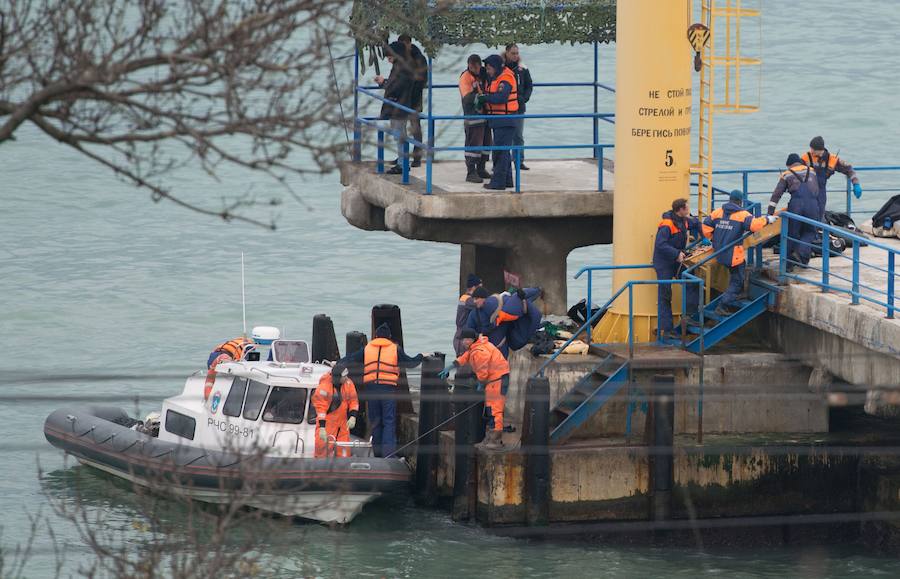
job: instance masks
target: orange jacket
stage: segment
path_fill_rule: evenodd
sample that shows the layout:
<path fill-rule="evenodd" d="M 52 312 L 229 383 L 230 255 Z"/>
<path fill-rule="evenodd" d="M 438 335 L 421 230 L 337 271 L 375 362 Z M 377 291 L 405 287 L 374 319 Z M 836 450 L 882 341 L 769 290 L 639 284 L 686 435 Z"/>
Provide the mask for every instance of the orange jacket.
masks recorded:
<path fill-rule="evenodd" d="M 516 78 L 514 73 L 509 68 L 504 66 L 502 72 L 492 81 L 488 87 L 488 93 L 499 93 L 501 81 L 509 84 L 511 89 L 506 102 L 498 104 L 485 103 L 485 114 L 516 114 L 519 109 L 517 86 Z"/>
<path fill-rule="evenodd" d="M 398 345 L 386 338 L 375 338 L 365 346 L 364 353 L 363 383 L 377 383 L 394 386 L 398 384 L 400 373 L 398 354 Z"/>
<path fill-rule="evenodd" d="M 497 347 L 490 343 L 486 336 L 482 336 L 473 342 L 469 349 L 456 359 L 459 365 L 470 365 L 481 383 L 487 385 L 500 379 L 505 375 L 509 374 L 510 370 L 508 362 Z"/>
<path fill-rule="evenodd" d="M 253 342 L 242 337 L 238 337 L 218 345 L 213 351 L 221 351 L 230 355 L 233 360 L 238 361 L 242 359 L 245 347 Z"/>
<path fill-rule="evenodd" d="M 311 402 L 316 411 L 318 421 L 325 421 L 328 415 L 338 411 L 354 415 L 359 409 L 358 395 L 354 383 L 348 378 L 344 378 L 339 391 L 335 391 L 332 381 L 332 373 L 328 372 L 321 377 L 318 385 L 313 393 Z"/>

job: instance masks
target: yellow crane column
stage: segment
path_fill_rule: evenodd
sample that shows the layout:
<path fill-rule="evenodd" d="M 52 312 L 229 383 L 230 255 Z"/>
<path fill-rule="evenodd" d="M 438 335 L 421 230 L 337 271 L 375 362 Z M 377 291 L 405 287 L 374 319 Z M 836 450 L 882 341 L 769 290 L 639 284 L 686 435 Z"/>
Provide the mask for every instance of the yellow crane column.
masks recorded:
<path fill-rule="evenodd" d="M 679 197 L 688 198 L 691 144 L 692 68 L 693 52 L 686 38 L 691 12 L 691 0 L 630 0 L 617 2 L 615 180 L 613 252 L 615 265 L 650 264 L 652 257 L 654 240 L 661 214 L 671 208 L 671 201 Z M 641 342 L 655 340 L 657 309 L 657 286 L 635 286 L 634 297 L 634 341 Z M 593 341 L 602 343 L 623 342 L 628 340 L 628 299 L 626 291 L 593 331 Z M 655 279 L 653 269 L 634 270 L 614 270 L 613 291 L 617 290 L 631 279 Z M 675 290 L 676 304 L 680 304 L 680 292 Z"/>

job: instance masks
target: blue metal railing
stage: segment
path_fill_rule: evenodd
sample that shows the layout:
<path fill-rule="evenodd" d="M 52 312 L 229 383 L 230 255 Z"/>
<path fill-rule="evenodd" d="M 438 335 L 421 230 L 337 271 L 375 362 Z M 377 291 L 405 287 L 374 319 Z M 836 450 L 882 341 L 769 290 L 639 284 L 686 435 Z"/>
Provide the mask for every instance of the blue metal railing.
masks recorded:
<path fill-rule="evenodd" d="M 886 166 L 858 166 L 853 168 L 859 175 L 863 188 L 863 195 L 861 199 L 855 199 L 852 190 L 852 184 L 849 178 L 845 178 L 845 187 L 841 192 L 844 197 L 844 212 L 850 215 L 872 215 L 878 208 L 861 208 L 862 203 L 868 205 L 870 200 L 887 200 L 885 195 L 872 195 L 887 193 L 896 194 L 900 193 L 900 186 L 878 186 L 879 177 L 876 173 L 889 173 L 895 176 L 900 170 L 900 166 L 884 165 Z M 735 170 L 712 170 L 713 175 L 722 177 L 733 176 L 740 176 L 740 181 L 732 188 L 741 190 L 748 199 L 759 198 L 768 199 L 783 169 L 737 169 Z M 723 181 L 719 180 L 713 188 L 713 196 L 712 200 L 714 207 L 716 199 L 727 199 L 730 191 L 720 186 Z M 751 180 L 761 175 L 767 175 L 767 180 L 763 189 L 755 189 L 751 187 Z M 876 186 L 868 185 L 874 180 Z M 831 191 L 832 195 L 837 191 Z"/>
<path fill-rule="evenodd" d="M 896 261 L 900 250 L 849 232 L 844 229 L 826 224 L 788 212 L 779 213 L 783 220 L 779 256 L 779 276 L 781 280 L 792 279 L 818 286 L 825 292 L 837 292 L 849 294 L 854 305 L 863 300 L 885 308 L 887 318 L 893 318 L 895 310 Z M 814 245 L 789 236 L 788 224 L 793 221 L 824 230 L 821 241 L 822 261 L 821 267 L 802 264 L 792 259 L 787 248 L 789 244 L 804 245 L 812 249 Z M 861 280 L 861 267 L 886 274 L 885 289 L 868 285 Z M 860 256 L 860 248 L 865 245 L 881 252 L 886 259 L 886 266 L 863 261 Z M 830 235 L 842 238 L 850 243 L 851 255 L 848 256 L 830 249 Z M 836 273 L 832 264 L 833 259 L 849 260 L 850 267 L 850 277 Z M 797 271 L 817 271 L 818 275 L 806 275 Z M 788 265 L 794 266 L 793 271 L 788 271 Z"/>
<path fill-rule="evenodd" d="M 593 123 L 593 144 L 553 145 L 535 145 L 476 147 L 455 146 L 451 147 L 435 147 L 435 125 L 437 121 L 455 121 L 497 118 L 490 115 L 435 115 L 433 109 L 433 90 L 458 88 L 457 84 L 433 84 L 433 60 L 428 59 L 428 104 L 426 115 L 373 92 L 380 88 L 376 85 L 361 86 L 359 82 L 359 62 L 358 53 L 354 67 L 355 88 L 354 95 L 354 135 L 353 160 L 359 163 L 362 159 L 362 131 L 364 127 L 374 127 L 377 131 L 376 171 L 384 173 L 384 134 L 388 133 L 398 140 L 400 133 L 384 126 L 386 121 L 376 118 L 359 116 L 360 95 L 376 100 L 405 113 L 428 121 L 425 142 L 421 142 L 407 135 L 400 144 L 398 155 L 401 165 L 401 183 L 409 184 L 409 147 L 414 145 L 426 153 L 425 195 L 433 193 L 433 163 L 435 153 L 443 151 L 512 151 L 515 175 L 514 184 L 516 193 L 521 192 L 521 151 L 528 150 L 590 149 L 598 165 L 598 191 L 604 190 L 603 168 L 606 150 L 615 147 L 610 143 L 599 143 L 599 122 L 614 123 L 614 113 L 599 113 L 598 106 L 599 90 L 605 90 L 614 93 L 616 89 L 599 82 L 599 62 L 598 45 L 594 42 L 594 82 L 557 82 L 533 83 L 536 88 L 577 87 L 593 87 L 593 113 L 565 113 L 504 115 L 508 119 L 568 119 L 591 118 Z"/>

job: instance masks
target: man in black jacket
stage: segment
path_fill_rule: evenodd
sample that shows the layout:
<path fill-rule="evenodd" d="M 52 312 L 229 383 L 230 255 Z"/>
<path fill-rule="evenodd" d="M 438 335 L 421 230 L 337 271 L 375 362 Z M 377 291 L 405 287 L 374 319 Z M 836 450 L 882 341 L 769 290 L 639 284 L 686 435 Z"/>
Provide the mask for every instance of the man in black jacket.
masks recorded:
<path fill-rule="evenodd" d="M 526 114 L 526 104 L 530 99 L 533 89 L 533 83 L 530 71 L 521 61 L 518 46 L 514 43 L 506 45 L 504 57 L 506 66 L 512 70 L 516 78 L 517 83 L 519 107 L 518 114 Z M 513 141 L 513 145 L 518 146 L 524 145 L 524 138 L 523 134 L 524 126 L 524 119 L 516 119 L 516 128 Z M 524 161 L 524 150 L 519 150 L 520 170 L 529 170 Z"/>
<path fill-rule="evenodd" d="M 412 44 L 412 38 L 407 34 L 403 34 L 398 37 L 398 41 L 404 44 L 408 58 L 408 62 L 412 70 L 414 81 L 412 92 L 412 108 L 420 113 L 423 111 L 423 91 L 427 87 L 428 71 L 428 61 L 418 46 Z M 421 142 L 423 138 L 420 116 L 409 115 L 409 130 L 413 138 Z M 414 148 L 412 166 L 417 167 L 421 165 L 422 149 L 418 146 Z"/>
<path fill-rule="evenodd" d="M 387 80 L 380 75 L 374 77 L 374 82 L 383 89 L 385 98 L 405 107 L 413 108 L 414 75 L 406 54 L 406 46 L 402 43 L 397 41 L 390 44 L 386 51 L 386 56 L 392 67 Z M 397 134 L 398 157 L 396 163 L 386 172 L 390 174 L 402 174 L 403 150 L 403 144 L 407 136 L 406 126 L 409 113 L 396 107 L 389 103 L 383 103 L 380 114 L 380 118 L 390 120 L 390 128 Z"/>

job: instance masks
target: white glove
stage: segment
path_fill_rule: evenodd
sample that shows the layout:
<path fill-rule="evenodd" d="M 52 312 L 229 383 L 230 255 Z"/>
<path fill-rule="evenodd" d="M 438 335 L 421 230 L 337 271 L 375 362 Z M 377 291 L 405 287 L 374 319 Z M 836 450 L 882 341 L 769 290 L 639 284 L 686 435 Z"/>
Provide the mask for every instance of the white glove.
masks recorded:
<path fill-rule="evenodd" d="M 356 425 L 357 420 L 355 416 L 352 416 L 348 418 L 347 425 L 348 430 L 352 430 Z"/>
<path fill-rule="evenodd" d="M 326 442 L 327 443 L 328 436 L 325 428 L 321 427 L 319 429 L 319 437 L 322 442 Z"/>
<path fill-rule="evenodd" d="M 770 215 L 766 217 L 769 224 L 774 223 L 778 218 L 779 220 L 779 216 L 775 215 Z"/>

